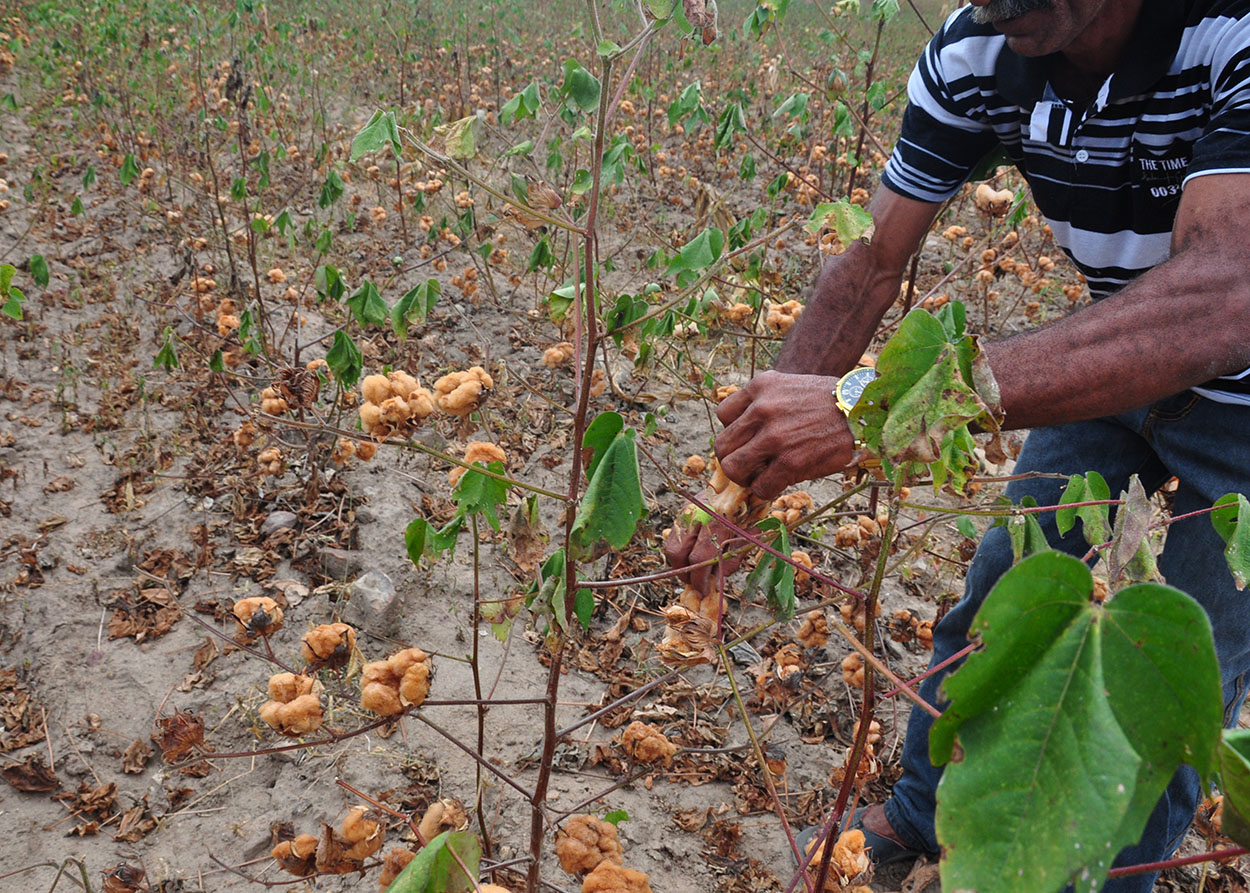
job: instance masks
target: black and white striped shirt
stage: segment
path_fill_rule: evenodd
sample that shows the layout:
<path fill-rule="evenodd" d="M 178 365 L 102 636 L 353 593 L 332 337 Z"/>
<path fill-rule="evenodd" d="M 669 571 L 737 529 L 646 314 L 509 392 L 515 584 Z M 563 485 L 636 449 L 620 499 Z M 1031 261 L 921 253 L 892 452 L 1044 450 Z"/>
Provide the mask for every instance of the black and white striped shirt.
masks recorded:
<path fill-rule="evenodd" d="M 967 6 L 953 13 L 929 44 L 910 76 L 902 132 L 884 172 L 882 182 L 901 195 L 927 202 L 940 202 L 954 193 L 981 161 L 1001 146 L 1027 180 L 1060 245 L 1084 275 L 1095 298 L 1105 297 L 1169 256 L 1171 231 L 1182 188 L 1190 178 L 1212 174 L 1250 171 L 1250 0 L 1145 0 L 1124 61 L 1087 106 L 1060 99 L 1047 82 L 1045 61 L 1017 56 L 993 27 L 973 24 Z M 1250 405 L 1250 369 L 1193 389 L 1213 400 Z"/>

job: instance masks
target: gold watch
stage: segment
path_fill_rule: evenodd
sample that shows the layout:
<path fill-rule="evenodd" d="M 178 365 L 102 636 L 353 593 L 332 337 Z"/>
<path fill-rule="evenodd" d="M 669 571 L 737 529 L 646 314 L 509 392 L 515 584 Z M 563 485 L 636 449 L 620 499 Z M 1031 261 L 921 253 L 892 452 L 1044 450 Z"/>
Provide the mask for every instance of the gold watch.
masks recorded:
<path fill-rule="evenodd" d="M 861 397 L 867 385 L 878 377 L 875 368 L 868 366 L 862 366 L 851 370 L 838 380 L 832 392 L 839 410 L 848 416 Z"/>

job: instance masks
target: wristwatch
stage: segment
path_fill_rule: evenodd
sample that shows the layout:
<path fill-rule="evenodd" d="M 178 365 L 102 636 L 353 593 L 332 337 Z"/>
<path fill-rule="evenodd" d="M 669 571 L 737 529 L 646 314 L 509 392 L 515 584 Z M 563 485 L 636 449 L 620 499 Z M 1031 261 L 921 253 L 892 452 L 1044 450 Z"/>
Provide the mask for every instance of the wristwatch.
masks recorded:
<path fill-rule="evenodd" d="M 848 416 L 861 397 L 867 385 L 878 377 L 877 371 L 871 366 L 862 366 L 851 370 L 838 380 L 832 392 L 839 410 Z"/>

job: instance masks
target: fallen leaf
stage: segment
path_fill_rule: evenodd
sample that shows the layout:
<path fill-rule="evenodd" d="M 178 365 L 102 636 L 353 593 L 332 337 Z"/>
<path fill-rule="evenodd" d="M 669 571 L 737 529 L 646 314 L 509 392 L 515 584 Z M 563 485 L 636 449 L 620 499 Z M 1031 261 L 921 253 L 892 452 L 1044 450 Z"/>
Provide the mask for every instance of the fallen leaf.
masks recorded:
<path fill-rule="evenodd" d="M 26 757 L 25 761 L 0 768 L 0 773 L 8 783 L 18 791 L 27 792 L 35 792 L 52 791 L 59 787 L 60 783 L 52 769 L 48 767 L 41 754 L 33 754 Z"/>
<path fill-rule="evenodd" d="M 144 770 L 153 753 L 152 749 L 145 744 L 141 739 L 137 739 L 123 752 L 123 772 L 127 774 L 141 774 Z"/>

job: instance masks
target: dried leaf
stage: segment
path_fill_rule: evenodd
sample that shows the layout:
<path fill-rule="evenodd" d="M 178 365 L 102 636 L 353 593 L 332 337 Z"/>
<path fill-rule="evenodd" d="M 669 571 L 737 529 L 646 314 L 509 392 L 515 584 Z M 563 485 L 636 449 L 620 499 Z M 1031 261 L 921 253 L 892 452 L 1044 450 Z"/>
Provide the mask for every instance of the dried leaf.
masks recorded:
<path fill-rule="evenodd" d="M 0 773 L 9 784 L 19 791 L 26 792 L 35 792 L 52 791 L 59 787 L 60 783 L 52 769 L 48 767 L 41 754 L 28 755 L 24 762 L 6 766 L 0 769 Z"/>
<path fill-rule="evenodd" d="M 102 893 L 136 893 L 144 888 L 145 871 L 140 867 L 121 863 L 103 874 Z"/>
<path fill-rule="evenodd" d="M 121 841 L 134 843 L 140 841 L 156 828 L 156 822 L 149 812 L 146 800 L 128 809 L 123 812 L 117 833 L 113 837 L 113 841 Z"/>
<path fill-rule="evenodd" d="M 123 753 L 123 772 L 127 774 L 141 774 L 144 770 L 153 753 L 152 749 L 140 739 L 136 739 Z"/>

